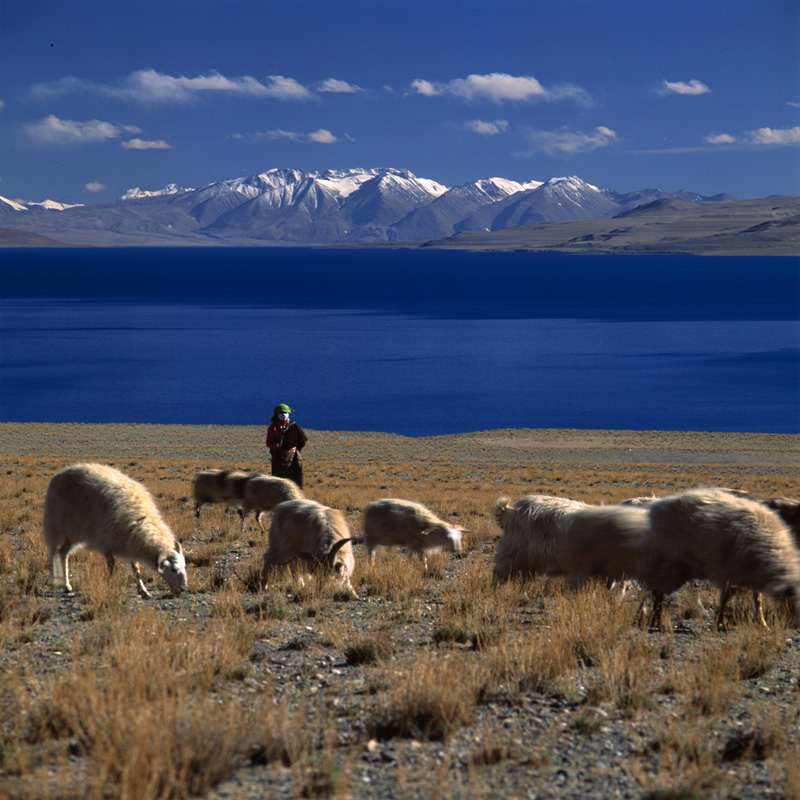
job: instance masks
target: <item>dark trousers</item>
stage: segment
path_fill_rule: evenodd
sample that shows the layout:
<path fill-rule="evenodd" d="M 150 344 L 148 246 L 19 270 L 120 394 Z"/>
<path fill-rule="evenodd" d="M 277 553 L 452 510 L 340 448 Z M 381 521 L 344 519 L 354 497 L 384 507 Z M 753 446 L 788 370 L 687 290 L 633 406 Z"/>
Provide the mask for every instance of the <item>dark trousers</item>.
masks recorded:
<path fill-rule="evenodd" d="M 297 452 L 292 460 L 288 462 L 283 459 L 277 454 L 273 453 L 271 457 L 271 471 L 273 476 L 289 479 L 296 483 L 299 488 L 303 489 L 303 473 L 302 462 Z"/>

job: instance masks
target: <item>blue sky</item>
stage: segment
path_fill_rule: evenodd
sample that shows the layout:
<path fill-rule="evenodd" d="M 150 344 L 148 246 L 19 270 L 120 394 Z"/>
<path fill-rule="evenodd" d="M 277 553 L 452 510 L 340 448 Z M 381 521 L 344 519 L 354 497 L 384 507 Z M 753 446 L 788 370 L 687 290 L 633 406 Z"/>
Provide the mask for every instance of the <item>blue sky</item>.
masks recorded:
<path fill-rule="evenodd" d="M 793 0 L 274 0 L 0 0 L 0 196 L 29 201 L 110 202 L 132 187 L 154 190 L 173 182 L 188 189 L 284 166 L 306 170 L 397 167 L 452 187 L 488 176 L 527 181 L 574 174 L 599 187 L 628 191 L 647 187 L 749 197 L 800 193 L 800 2 Z"/>

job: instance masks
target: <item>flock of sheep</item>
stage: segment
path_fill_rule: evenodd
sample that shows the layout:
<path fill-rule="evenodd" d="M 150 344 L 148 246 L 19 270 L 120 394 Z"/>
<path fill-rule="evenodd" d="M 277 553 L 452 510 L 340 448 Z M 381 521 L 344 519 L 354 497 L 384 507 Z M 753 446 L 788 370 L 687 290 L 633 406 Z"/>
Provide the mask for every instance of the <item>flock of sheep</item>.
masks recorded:
<path fill-rule="evenodd" d="M 591 578 L 603 578 L 611 583 L 634 580 L 654 598 L 649 623 L 660 625 L 663 599 L 691 580 L 708 580 L 720 589 L 718 625 L 733 590 L 751 589 L 762 625 L 761 593 L 790 600 L 796 627 L 800 626 L 800 500 L 779 497 L 761 501 L 742 492 L 724 489 L 695 489 L 664 498 L 635 498 L 615 506 L 592 506 L 579 501 L 543 495 L 529 495 L 512 504 L 508 498 L 498 499 L 492 512 L 502 532 L 496 550 L 492 584 L 518 577 L 541 575 L 564 576 L 573 587 Z M 291 480 L 230 470 L 210 470 L 198 473 L 194 480 L 195 515 L 208 503 L 222 503 L 238 510 L 243 525 L 253 511 L 260 526 L 263 513 L 272 512 L 267 549 L 263 560 L 262 585 L 276 566 L 299 561 L 331 572 L 341 587 L 355 595 L 351 582 L 355 561 L 352 544 L 363 542 L 371 559 L 378 546 L 402 547 L 422 558 L 431 550 L 460 551 L 463 528 L 447 524 L 419 503 L 397 499 L 382 499 L 369 504 L 363 515 L 363 536 L 353 537 L 342 512 L 306 498 Z M 45 500 L 43 536 L 50 553 L 55 587 L 70 591 L 67 557 L 82 545 L 104 554 L 111 572 L 115 557 L 131 562 L 140 594 L 148 596 L 137 567 L 140 562 L 161 575 L 174 594 L 180 594 L 187 586 L 185 559 L 180 545 L 161 516 L 149 492 L 142 485 L 112 467 L 95 464 L 76 464 L 61 471 L 51 479 Z"/>

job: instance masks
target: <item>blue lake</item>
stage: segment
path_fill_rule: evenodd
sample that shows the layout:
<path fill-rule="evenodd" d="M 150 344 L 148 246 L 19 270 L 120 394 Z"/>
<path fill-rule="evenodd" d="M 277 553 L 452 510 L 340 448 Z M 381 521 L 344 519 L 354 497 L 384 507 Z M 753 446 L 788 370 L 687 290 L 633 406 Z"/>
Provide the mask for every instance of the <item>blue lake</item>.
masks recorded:
<path fill-rule="evenodd" d="M 0 256 L 0 421 L 265 424 L 276 402 L 289 402 L 303 427 L 320 430 L 373 430 L 420 436 L 509 427 L 772 432 L 800 433 L 800 260 L 783 258 L 702 258 L 659 256 L 595 257 L 521 253 L 471 253 L 424 250 L 331 250 L 296 248 L 5 249 Z"/>

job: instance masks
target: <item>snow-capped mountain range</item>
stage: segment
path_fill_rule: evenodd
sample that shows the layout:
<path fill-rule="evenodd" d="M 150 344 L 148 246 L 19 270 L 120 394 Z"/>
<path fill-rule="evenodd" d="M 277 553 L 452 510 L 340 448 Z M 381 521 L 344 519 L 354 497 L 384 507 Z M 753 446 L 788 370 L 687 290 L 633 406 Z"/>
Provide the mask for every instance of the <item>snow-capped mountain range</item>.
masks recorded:
<path fill-rule="evenodd" d="M 626 193 L 598 188 L 574 176 L 522 183 L 501 178 L 484 178 L 453 189 L 398 168 L 309 171 L 276 168 L 247 177 L 220 181 L 198 189 L 187 189 L 171 184 L 158 191 L 131 189 L 115 202 L 102 205 L 70 206 L 50 201 L 29 204 L 0 198 L 0 225 L 36 233 L 67 243 L 102 244 L 333 244 L 414 241 L 447 237 L 461 231 L 497 230 L 538 223 L 608 218 L 662 198 L 698 202 L 732 200 L 729 195 L 704 196 L 688 191 L 669 193 L 655 188 Z"/>

